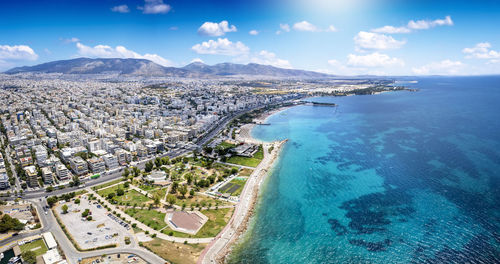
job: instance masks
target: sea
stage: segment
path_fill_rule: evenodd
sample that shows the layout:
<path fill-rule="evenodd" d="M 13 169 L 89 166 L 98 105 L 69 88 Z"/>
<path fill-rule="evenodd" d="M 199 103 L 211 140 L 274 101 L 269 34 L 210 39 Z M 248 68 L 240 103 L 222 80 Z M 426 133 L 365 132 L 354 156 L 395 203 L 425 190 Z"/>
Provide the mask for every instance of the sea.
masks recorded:
<path fill-rule="evenodd" d="M 438 77 L 416 78 L 404 83 L 406 87 L 420 89 L 416 92 L 402 91 L 360 96 L 308 98 L 312 101 L 336 103 L 336 107 L 301 105 L 292 107 L 271 116 L 267 120 L 268 126 L 256 126 L 252 132 L 253 137 L 267 141 L 289 139 L 262 188 L 255 213 L 250 222 L 249 229 L 228 259 L 232 263 L 500 263 L 500 76 L 482 76 L 478 77 Z"/>

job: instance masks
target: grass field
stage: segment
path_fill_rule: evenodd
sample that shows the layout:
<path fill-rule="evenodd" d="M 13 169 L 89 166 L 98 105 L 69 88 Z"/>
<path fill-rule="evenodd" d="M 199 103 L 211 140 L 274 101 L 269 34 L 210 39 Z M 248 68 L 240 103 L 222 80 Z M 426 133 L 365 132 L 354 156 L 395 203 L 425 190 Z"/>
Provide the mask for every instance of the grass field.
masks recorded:
<path fill-rule="evenodd" d="M 262 146 L 259 146 L 259 150 L 252 156 L 254 157 L 233 156 L 228 159 L 227 162 L 228 163 L 236 164 L 244 166 L 253 167 L 257 167 L 260 163 L 262 160 L 264 155 Z"/>
<path fill-rule="evenodd" d="M 216 149 L 230 149 L 236 147 L 236 145 L 234 144 L 232 144 L 224 141 L 222 142 L 217 146 L 216 145 Z"/>
<path fill-rule="evenodd" d="M 43 239 L 39 239 L 34 241 L 20 246 L 21 251 L 24 252 L 28 251 L 32 251 L 38 256 L 44 254 L 48 250 Z"/>
<path fill-rule="evenodd" d="M 199 205 L 205 204 L 207 207 L 210 203 L 213 206 L 219 205 L 220 206 L 228 205 L 229 203 L 222 200 L 218 200 L 213 198 L 209 196 L 199 194 L 195 194 L 192 198 L 187 195 L 185 199 L 179 198 L 177 199 L 175 204 L 179 206 L 181 206 L 186 203 L 186 208 L 197 207 L 199 207 Z"/>
<path fill-rule="evenodd" d="M 252 169 L 244 168 L 239 171 L 239 176 L 250 176 L 253 171 Z"/>
<path fill-rule="evenodd" d="M 129 189 L 124 188 L 123 184 L 120 184 L 115 186 L 104 189 L 98 191 L 98 194 L 104 198 L 105 198 L 111 193 L 116 193 L 116 190 L 120 188 L 124 190 L 125 190 L 125 194 L 121 196 L 114 195 L 113 199 L 114 201 L 125 204 L 130 203 L 130 205 L 132 205 L 136 204 L 139 206 L 145 206 L 145 204 L 152 201 L 151 199 L 143 195 L 135 190 Z"/>
<path fill-rule="evenodd" d="M 190 244 L 174 243 L 157 238 L 156 238 L 151 241 L 142 243 L 143 245 L 156 254 L 172 263 L 181 264 L 192 264 L 196 263 L 199 256 L 206 246 L 206 244 Z"/>
<path fill-rule="evenodd" d="M 199 238 L 206 237 L 214 237 L 224 228 L 231 217 L 233 212 L 233 208 L 222 208 L 224 209 L 212 210 L 204 210 L 200 212 L 206 215 L 209 219 L 205 224 L 198 232 L 195 237 Z"/>
<path fill-rule="evenodd" d="M 152 210 L 142 209 L 132 209 L 130 208 L 125 210 L 126 211 L 124 212 L 133 217 L 139 221 L 152 228 L 156 230 L 158 230 L 168 225 L 164 222 L 165 214 L 157 211 L 153 209 Z"/>
<path fill-rule="evenodd" d="M 121 179 L 118 179 L 114 180 L 110 182 L 100 185 L 99 185 L 95 187 L 97 190 L 102 189 L 104 188 L 120 182 L 123 180 Z"/>

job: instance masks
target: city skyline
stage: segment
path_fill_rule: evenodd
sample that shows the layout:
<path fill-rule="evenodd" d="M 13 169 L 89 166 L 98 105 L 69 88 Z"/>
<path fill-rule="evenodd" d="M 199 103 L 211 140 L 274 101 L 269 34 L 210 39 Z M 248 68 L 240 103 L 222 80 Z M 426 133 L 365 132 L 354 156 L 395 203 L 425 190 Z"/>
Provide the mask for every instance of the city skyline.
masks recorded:
<path fill-rule="evenodd" d="M 471 75 L 500 73 L 500 39 L 495 25 L 500 23 L 496 15 L 500 8 L 494 1 L 483 1 L 476 3 L 441 1 L 437 3 L 426 1 L 407 3 L 403 1 L 312 1 L 213 1 L 209 3 L 201 1 L 123 0 L 104 1 L 19 1 L 4 3 L 1 11 L 0 72 L 18 66 L 33 65 L 51 61 L 80 57 L 101 58 L 144 58 L 165 66 L 181 67 L 194 61 L 199 61 L 210 65 L 223 62 L 244 63 L 256 63 L 285 68 L 303 69 L 339 75 L 360 75 L 364 74 L 385 75 Z"/>

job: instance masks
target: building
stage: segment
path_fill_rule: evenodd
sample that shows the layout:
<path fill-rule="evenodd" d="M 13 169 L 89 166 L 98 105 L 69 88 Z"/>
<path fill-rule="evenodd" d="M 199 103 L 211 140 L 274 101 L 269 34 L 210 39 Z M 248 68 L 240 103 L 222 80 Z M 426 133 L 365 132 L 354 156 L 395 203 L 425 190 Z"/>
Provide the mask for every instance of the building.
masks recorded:
<path fill-rule="evenodd" d="M 35 166 L 29 166 L 24 168 L 25 169 L 26 177 L 27 177 L 26 180 L 30 188 L 31 187 L 38 187 L 38 176 L 37 171 Z"/>
<path fill-rule="evenodd" d="M 104 158 L 99 158 L 95 157 L 88 160 L 88 166 L 90 170 L 94 173 L 101 173 L 105 171 L 106 170 L 105 163 L 103 159 Z"/>
<path fill-rule="evenodd" d="M 70 176 L 69 171 L 66 166 L 60 163 L 56 165 L 55 166 L 56 170 L 56 174 L 59 180 L 66 180 L 70 178 Z"/>
<path fill-rule="evenodd" d="M 53 236 L 50 232 L 46 232 L 42 234 L 44 240 L 48 249 L 50 250 L 56 248 L 57 248 L 57 243 Z"/>
<path fill-rule="evenodd" d="M 0 175 L 0 189 L 7 189 L 10 187 L 9 180 L 9 179 L 7 175 L 8 174 L 2 173 Z"/>
<path fill-rule="evenodd" d="M 117 157 L 111 154 L 107 154 L 102 157 L 104 160 L 106 166 L 108 170 L 112 170 L 118 167 L 119 166 Z"/>
<path fill-rule="evenodd" d="M 77 156 L 69 159 L 70 166 L 72 170 L 76 175 L 80 176 L 88 173 L 88 167 L 87 162 L 84 161 L 81 157 Z"/>
<path fill-rule="evenodd" d="M 47 150 L 42 145 L 38 145 L 34 147 L 33 148 L 37 162 L 38 165 L 41 166 L 45 165 L 48 155 Z"/>
<path fill-rule="evenodd" d="M 50 167 L 45 167 L 41 169 L 42 171 L 42 177 L 44 184 L 52 184 L 53 182 L 53 173 Z"/>

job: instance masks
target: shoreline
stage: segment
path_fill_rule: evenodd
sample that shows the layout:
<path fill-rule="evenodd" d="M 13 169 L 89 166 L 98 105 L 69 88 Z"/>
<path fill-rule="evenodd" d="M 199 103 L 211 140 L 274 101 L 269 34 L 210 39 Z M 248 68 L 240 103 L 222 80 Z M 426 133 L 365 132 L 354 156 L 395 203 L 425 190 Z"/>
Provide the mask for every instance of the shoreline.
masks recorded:
<path fill-rule="evenodd" d="M 250 123 L 248 124 L 242 125 L 240 128 L 240 133 L 236 136 L 236 140 L 245 142 L 249 143 L 260 144 L 269 143 L 264 141 L 256 139 L 251 135 L 251 132 L 255 126 L 259 125 L 254 123 Z M 265 123 L 266 120 L 271 116 L 292 107 L 296 106 L 298 105 L 292 105 L 288 106 L 283 106 L 261 114 L 256 120 L 257 120 L 261 123 Z"/>
<path fill-rule="evenodd" d="M 242 126 L 243 134 L 241 130 L 237 140 L 246 141 L 244 142 L 263 144 L 264 152 L 264 158 L 249 177 L 240 197 L 240 201 L 235 209 L 233 215 L 227 225 L 205 249 L 200 256 L 197 263 L 224 263 L 227 257 L 231 252 L 236 242 L 245 234 L 248 229 L 250 220 L 254 213 L 262 185 L 274 166 L 276 161 L 280 156 L 283 147 L 288 140 L 269 142 L 264 142 L 256 139 L 251 136 L 251 131 L 256 124 L 247 124 Z M 270 116 L 293 106 L 286 106 L 261 114 L 258 119 L 265 120 Z M 273 147 L 271 154 L 268 150 Z"/>

